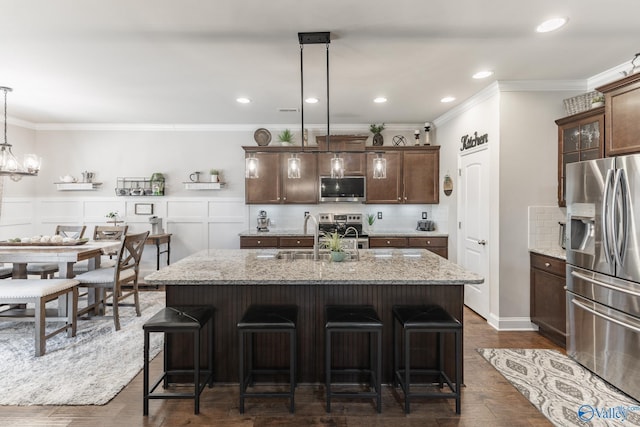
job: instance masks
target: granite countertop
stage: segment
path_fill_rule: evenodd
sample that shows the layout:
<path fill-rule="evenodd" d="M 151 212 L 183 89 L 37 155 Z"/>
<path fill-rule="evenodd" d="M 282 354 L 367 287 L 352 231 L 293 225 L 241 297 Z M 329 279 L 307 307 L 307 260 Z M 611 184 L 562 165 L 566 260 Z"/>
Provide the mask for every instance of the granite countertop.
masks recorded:
<path fill-rule="evenodd" d="M 566 251 L 560 247 L 556 247 L 552 248 L 530 248 L 529 251 L 535 253 L 561 259 L 566 261 Z"/>
<path fill-rule="evenodd" d="M 454 263 L 424 249 L 364 249 L 359 251 L 360 260 L 356 261 L 335 262 L 300 259 L 293 260 L 277 259 L 275 254 L 284 250 L 272 249 L 253 250 L 243 249 L 213 249 L 200 251 L 145 277 L 145 283 L 159 285 L 244 285 L 267 284 L 298 285 L 321 284 L 347 284 L 450 285 L 479 284 L 485 282 L 482 277 L 466 270 Z"/>
<path fill-rule="evenodd" d="M 436 231 L 423 231 L 408 229 L 393 229 L 385 230 L 383 229 L 377 230 L 371 231 L 366 231 L 367 237 L 448 237 L 447 233 Z M 302 228 L 296 229 L 281 229 L 275 228 L 265 232 L 259 232 L 255 229 L 247 230 L 239 233 L 239 236 L 244 237 L 263 237 L 272 236 L 276 237 L 283 236 L 303 236 L 305 234 Z M 310 226 L 306 235 L 313 236 L 313 230 Z"/>

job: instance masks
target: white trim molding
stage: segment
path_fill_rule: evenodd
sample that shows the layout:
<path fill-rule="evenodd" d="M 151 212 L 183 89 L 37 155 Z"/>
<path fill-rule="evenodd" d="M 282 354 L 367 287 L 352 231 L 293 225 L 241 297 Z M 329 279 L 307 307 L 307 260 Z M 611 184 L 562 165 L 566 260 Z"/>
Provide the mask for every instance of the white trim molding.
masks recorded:
<path fill-rule="evenodd" d="M 528 317 L 497 317 L 494 313 L 490 313 L 487 319 L 487 323 L 495 329 L 499 331 L 536 331 L 539 329 L 535 324 L 531 323 L 531 319 Z"/>

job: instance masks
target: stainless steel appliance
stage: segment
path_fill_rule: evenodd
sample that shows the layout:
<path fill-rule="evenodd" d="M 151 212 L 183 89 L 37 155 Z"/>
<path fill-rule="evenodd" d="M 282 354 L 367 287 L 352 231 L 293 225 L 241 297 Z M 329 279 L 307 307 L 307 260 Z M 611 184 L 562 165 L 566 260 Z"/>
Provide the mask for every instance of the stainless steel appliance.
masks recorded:
<path fill-rule="evenodd" d="M 269 231 L 268 227 L 270 224 L 270 220 L 267 216 L 267 214 L 265 210 L 260 210 L 257 217 L 257 231 L 260 232 L 267 232 Z"/>
<path fill-rule="evenodd" d="M 347 176 L 340 178 L 332 178 L 328 176 L 320 176 L 319 181 L 319 202 L 364 202 L 366 199 L 366 177 L 362 176 Z"/>
<path fill-rule="evenodd" d="M 149 223 L 150 223 L 152 227 L 151 233 L 149 234 L 153 235 L 164 234 L 164 231 L 162 225 L 162 218 L 160 218 L 156 216 L 153 216 L 149 217 Z"/>
<path fill-rule="evenodd" d="M 566 249 L 566 224 L 564 221 L 560 221 L 559 223 L 559 227 L 558 244 L 563 248 L 561 249 Z"/>
<path fill-rule="evenodd" d="M 416 230 L 425 231 L 434 231 L 435 229 L 435 225 L 434 221 L 430 220 L 418 220 Z"/>
<path fill-rule="evenodd" d="M 640 155 L 585 161 L 567 165 L 567 221 L 566 225 L 567 283 L 567 321 L 568 327 L 567 354 L 574 359 L 613 385 L 636 399 L 640 399 L 640 242 L 636 221 L 640 221 Z"/>
<path fill-rule="evenodd" d="M 363 215 L 359 213 L 340 214 L 326 213 L 321 213 L 319 216 L 318 227 L 321 232 L 326 233 L 338 232 L 339 234 L 344 235 L 343 241 L 345 245 L 356 249 L 364 249 L 368 248 L 368 236 L 363 230 Z"/>

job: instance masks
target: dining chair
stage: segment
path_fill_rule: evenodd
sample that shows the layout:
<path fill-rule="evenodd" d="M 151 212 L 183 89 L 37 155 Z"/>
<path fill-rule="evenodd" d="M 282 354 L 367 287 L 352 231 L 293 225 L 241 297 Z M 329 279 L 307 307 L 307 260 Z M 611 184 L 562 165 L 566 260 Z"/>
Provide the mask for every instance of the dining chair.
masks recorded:
<path fill-rule="evenodd" d="M 116 331 L 120 329 L 119 308 L 125 306 L 135 306 L 136 316 L 140 316 L 138 287 L 139 265 L 149 231 L 141 233 L 125 235 L 117 255 L 117 261 L 115 267 L 103 267 L 80 274 L 74 278 L 79 282 L 79 287 L 92 288 L 99 292 L 94 301 L 78 311 L 78 317 L 90 312 L 94 312 L 97 305 L 102 304 L 112 306 L 113 316 Z M 121 301 L 133 295 L 134 303 L 121 303 Z M 124 285 L 131 285 L 131 289 L 122 290 Z M 110 297 L 111 303 L 105 303 Z"/>
<path fill-rule="evenodd" d="M 35 275 L 39 275 L 41 279 L 53 278 L 55 273 L 58 272 L 58 264 L 54 263 L 29 263 L 27 266 L 27 274 Z M 86 227 L 85 225 L 57 225 L 55 232 L 55 235 L 59 235 L 63 237 L 67 237 L 75 239 L 79 239 L 83 238 Z"/>
<path fill-rule="evenodd" d="M 128 225 L 118 226 L 104 226 L 98 225 L 94 227 L 93 238 L 94 241 L 115 240 L 122 240 L 128 230 Z M 116 264 L 112 257 L 117 256 L 117 252 L 111 252 L 102 257 L 100 265 L 102 267 L 112 267 Z M 74 264 L 74 273 L 79 274 L 89 271 L 88 265 L 88 261 L 84 260 Z"/>

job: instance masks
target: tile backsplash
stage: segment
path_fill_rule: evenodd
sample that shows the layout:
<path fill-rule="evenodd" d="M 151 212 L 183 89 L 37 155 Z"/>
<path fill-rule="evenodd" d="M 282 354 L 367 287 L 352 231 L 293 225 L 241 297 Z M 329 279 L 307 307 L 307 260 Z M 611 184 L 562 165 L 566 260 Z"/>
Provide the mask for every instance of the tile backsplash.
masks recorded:
<path fill-rule="evenodd" d="M 566 221 L 566 208 L 562 208 L 555 206 L 528 206 L 528 245 L 529 249 L 541 249 L 560 248 L 559 237 L 559 221 Z"/>

